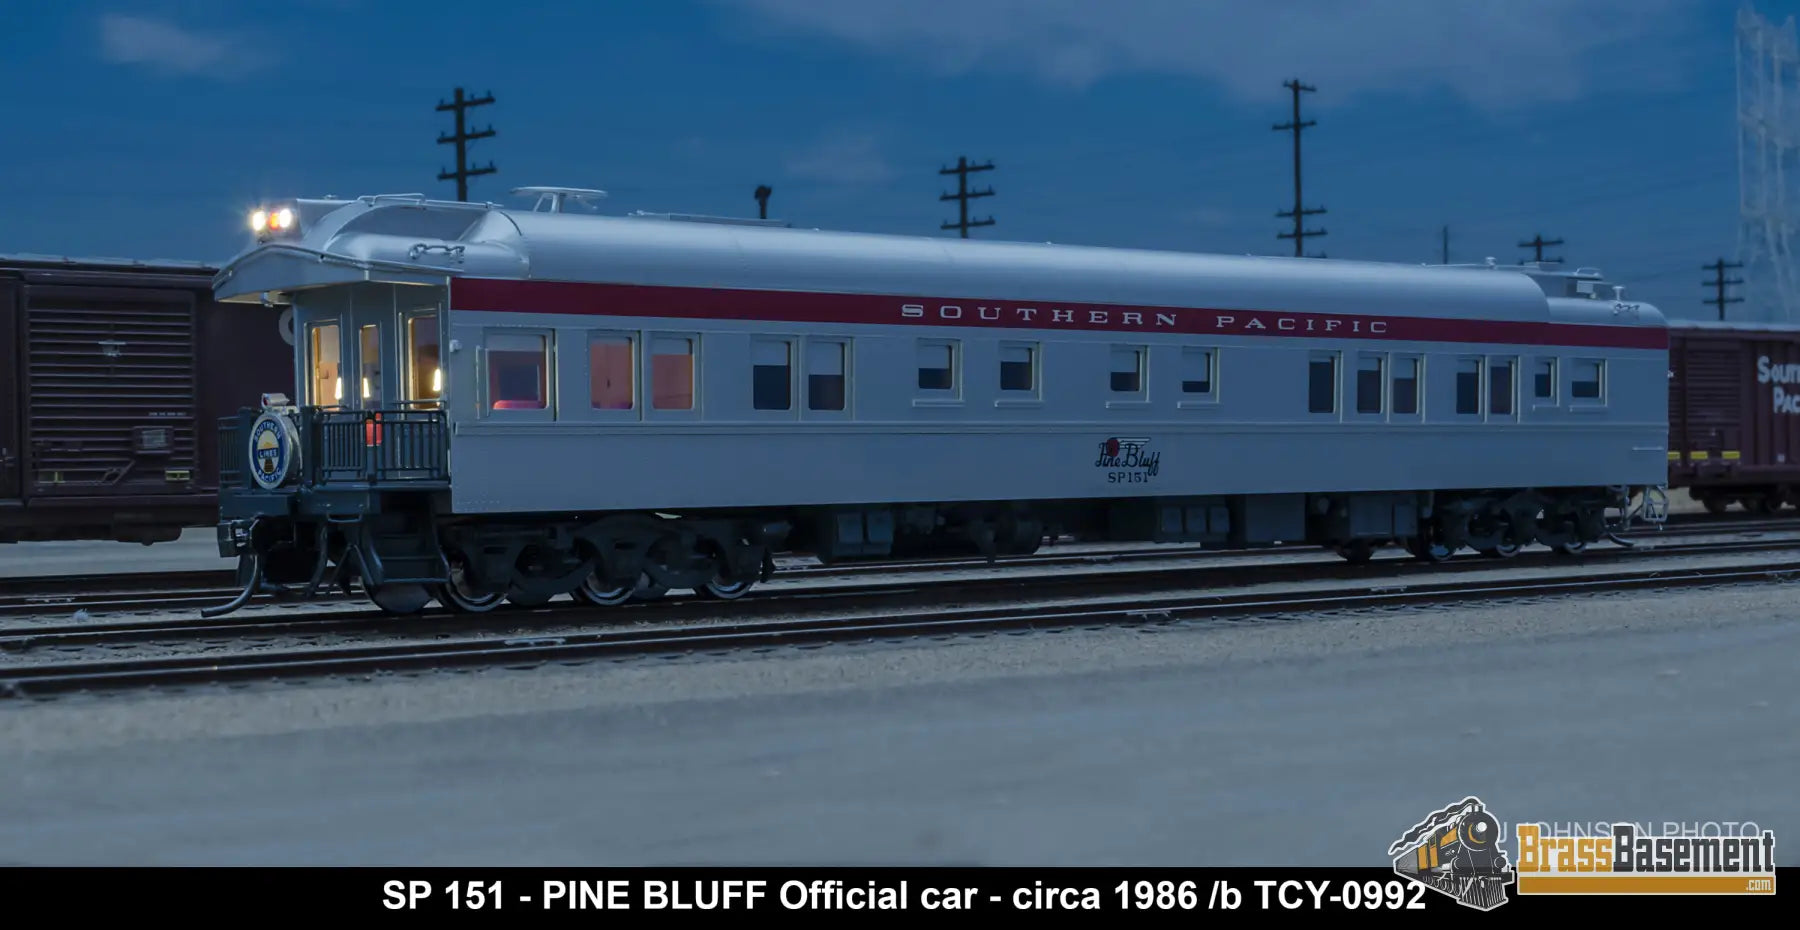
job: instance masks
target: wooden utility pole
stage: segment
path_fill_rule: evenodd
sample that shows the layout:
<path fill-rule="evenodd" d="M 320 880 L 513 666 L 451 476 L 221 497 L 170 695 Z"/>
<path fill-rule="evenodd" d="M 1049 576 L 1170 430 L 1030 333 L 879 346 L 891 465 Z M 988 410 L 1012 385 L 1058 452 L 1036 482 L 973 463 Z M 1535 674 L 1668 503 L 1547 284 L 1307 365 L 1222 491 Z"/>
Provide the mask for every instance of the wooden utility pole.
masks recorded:
<path fill-rule="evenodd" d="M 496 169 L 492 162 L 481 168 L 470 168 L 468 164 L 468 143 L 475 140 L 494 137 L 496 133 L 491 127 L 477 132 L 467 132 L 465 114 L 468 109 L 494 103 L 492 93 L 480 98 L 466 98 L 463 88 L 455 88 L 453 102 L 439 104 L 436 109 L 440 112 L 453 111 L 455 115 L 455 134 L 439 136 L 438 144 L 455 144 L 457 170 L 440 172 L 438 180 L 455 180 L 457 187 L 457 201 L 468 202 L 468 180 L 473 177 L 495 173 Z"/>
<path fill-rule="evenodd" d="M 975 198 L 993 196 L 994 192 L 991 187 L 982 191 L 969 191 L 967 184 L 969 173 L 993 170 L 994 166 L 991 162 L 981 165 L 970 165 L 965 157 L 959 157 L 957 167 L 941 169 L 939 173 L 943 175 L 958 175 L 958 192 L 954 194 L 945 194 L 940 197 L 940 201 L 955 200 L 959 202 L 959 221 L 955 223 L 945 223 L 941 225 L 941 230 L 959 229 L 962 238 L 968 238 L 969 228 L 993 225 L 994 221 L 991 217 L 981 220 L 970 220 L 968 213 L 968 201 Z"/>
<path fill-rule="evenodd" d="M 1532 240 L 1519 243 L 1519 247 L 1535 249 L 1534 261 L 1540 263 L 1547 261 L 1553 263 L 1561 263 L 1561 258 L 1553 258 L 1546 260 L 1543 256 L 1544 247 L 1563 245 L 1563 239 L 1545 240 L 1539 233 Z"/>
<path fill-rule="evenodd" d="M 1311 237 L 1318 237 L 1326 235 L 1325 229 L 1306 230 L 1304 226 L 1306 216 L 1324 214 L 1325 208 L 1305 209 L 1303 204 L 1302 187 L 1301 130 L 1315 126 L 1317 121 L 1300 119 L 1300 100 L 1302 92 L 1315 92 L 1316 88 L 1302 84 L 1295 79 L 1283 83 L 1292 93 L 1292 122 L 1276 125 L 1272 128 L 1278 132 L 1292 131 L 1293 137 L 1294 206 L 1292 211 L 1277 212 L 1277 218 L 1293 218 L 1294 228 L 1292 232 L 1278 234 L 1278 239 L 1293 239 L 1296 258 L 1304 255 L 1304 239 Z"/>
<path fill-rule="evenodd" d="M 1702 282 L 1704 286 L 1716 289 L 1716 296 L 1702 302 L 1717 307 L 1719 320 L 1725 321 L 1725 306 L 1729 303 L 1742 302 L 1742 297 L 1726 298 L 1726 286 L 1744 283 L 1741 279 L 1725 279 L 1724 274 L 1725 270 L 1743 268 L 1741 263 L 1728 263 L 1721 258 L 1713 263 L 1702 267 L 1715 273 L 1715 280 L 1707 282 Z"/>

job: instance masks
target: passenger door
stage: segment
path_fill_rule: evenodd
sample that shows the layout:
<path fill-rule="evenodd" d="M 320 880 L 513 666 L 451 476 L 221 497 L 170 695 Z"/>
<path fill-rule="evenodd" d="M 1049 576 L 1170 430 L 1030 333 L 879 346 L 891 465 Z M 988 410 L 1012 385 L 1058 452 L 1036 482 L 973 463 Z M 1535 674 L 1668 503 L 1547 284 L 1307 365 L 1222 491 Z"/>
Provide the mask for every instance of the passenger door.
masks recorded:
<path fill-rule="evenodd" d="M 20 496 L 21 450 L 19 426 L 20 330 L 18 320 L 18 282 L 0 280 L 0 500 L 16 499 Z"/>

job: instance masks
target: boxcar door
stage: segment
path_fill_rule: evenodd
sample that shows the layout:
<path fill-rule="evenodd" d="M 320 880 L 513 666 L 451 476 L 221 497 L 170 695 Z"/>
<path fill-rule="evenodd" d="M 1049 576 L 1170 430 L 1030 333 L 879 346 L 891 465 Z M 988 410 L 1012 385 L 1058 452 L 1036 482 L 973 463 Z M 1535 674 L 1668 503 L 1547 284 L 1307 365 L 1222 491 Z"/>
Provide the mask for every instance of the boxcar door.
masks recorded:
<path fill-rule="evenodd" d="M 197 469 L 195 337 L 194 295 L 180 290 L 28 285 L 20 302 L 24 326 L 24 389 L 29 412 L 22 427 L 31 451 L 31 485 L 34 496 L 155 494 L 192 491 Z"/>
<path fill-rule="evenodd" d="M 0 281 L 0 500 L 16 499 L 20 496 L 22 460 L 19 423 L 20 335 L 18 316 L 19 285 L 12 281 Z"/>

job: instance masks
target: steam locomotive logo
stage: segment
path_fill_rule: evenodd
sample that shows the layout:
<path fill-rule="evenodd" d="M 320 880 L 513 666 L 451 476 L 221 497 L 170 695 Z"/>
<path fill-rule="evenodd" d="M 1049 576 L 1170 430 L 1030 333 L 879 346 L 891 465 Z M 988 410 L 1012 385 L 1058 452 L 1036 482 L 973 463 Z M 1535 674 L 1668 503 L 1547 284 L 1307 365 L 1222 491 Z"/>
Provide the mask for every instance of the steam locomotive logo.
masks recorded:
<path fill-rule="evenodd" d="M 1472 796 L 1436 812 L 1410 829 L 1389 847 L 1396 873 L 1455 899 L 1461 904 L 1482 911 L 1490 911 L 1509 900 L 1504 888 L 1513 881 L 1513 871 L 1505 852 L 1499 848 L 1504 840 L 1500 825 L 1478 798 Z"/>
<path fill-rule="evenodd" d="M 249 462 L 253 478 L 260 487 L 272 490 L 279 487 L 286 481 L 291 465 L 293 442 L 291 426 L 285 418 L 276 413 L 265 413 L 253 424 L 249 444 Z"/>

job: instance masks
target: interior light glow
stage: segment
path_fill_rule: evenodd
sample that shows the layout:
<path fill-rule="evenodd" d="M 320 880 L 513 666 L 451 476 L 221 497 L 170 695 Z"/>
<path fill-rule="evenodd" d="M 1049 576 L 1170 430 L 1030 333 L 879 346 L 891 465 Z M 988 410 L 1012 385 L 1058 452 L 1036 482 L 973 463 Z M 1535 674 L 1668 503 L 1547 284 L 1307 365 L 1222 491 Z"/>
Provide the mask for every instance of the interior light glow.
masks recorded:
<path fill-rule="evenodd" d="M 362 390 L 361 396 L 364 400 L 369 399 L 371 395 L 369 381 L 370 380 L 366 377 L 361 378 Z"/>
<path fill-rule="evenodd" d="M 334 400 L 338 401 L 342 401 L 342 378 L 340 377 L 335 379 L 334 390 Z"/>
<path fill-rule="evenodd" d="M 432 382 L 432 391 L 435 393 L 440 393 L 442 389 L 442 372 L 441 368 L 436 368 L 433 373 Z"/>

